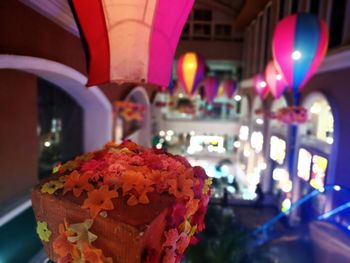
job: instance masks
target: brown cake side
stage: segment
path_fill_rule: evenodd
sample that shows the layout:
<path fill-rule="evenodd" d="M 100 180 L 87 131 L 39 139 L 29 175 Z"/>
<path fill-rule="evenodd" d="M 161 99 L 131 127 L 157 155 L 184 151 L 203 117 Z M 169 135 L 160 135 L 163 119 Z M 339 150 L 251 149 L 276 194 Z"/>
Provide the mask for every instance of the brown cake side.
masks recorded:
<path fill-rule="evenodd" d="M 165 228 L 165 218 L 168 212 L 169 207 L 174 203 L 175 198 L 168 195 L 149 194 L 150 202 L 148 205 L 127 206 L 125 198 L 121 197 L 116 198 L 113 202 L 115 209 L 107 212 L 107 218 L 100 215 L 96 217 L 90 231 L 99 237 L 92 243 L 97 247 L 103 250 L 105 257 L 111 257 L 115 262 L 126 263 L 140 263 L 143 255 L 149 250 L 156 250 L 158 255 L 161 255 L 162 245 L 162 238 Z M 32 191 L 32 199 L 33 207 L 37 220 L 47 222 L 48 228 L 53 232 L 49 242 L 44 242 L 44 247 L 50 259 L 56 262 L 59 257 L 53 250 L 53 242 L 58 236 L 59 224 L 65 221 L 69 224 L 80 223 L 90 217 L 88 210 L 81 208 L 84 199 L 86 194 L 82 195 L 78 198 L 75 197 L 70 193 L 63 195 L 59 193 L 51 195 L 40 191 L 43 182 Z"/>

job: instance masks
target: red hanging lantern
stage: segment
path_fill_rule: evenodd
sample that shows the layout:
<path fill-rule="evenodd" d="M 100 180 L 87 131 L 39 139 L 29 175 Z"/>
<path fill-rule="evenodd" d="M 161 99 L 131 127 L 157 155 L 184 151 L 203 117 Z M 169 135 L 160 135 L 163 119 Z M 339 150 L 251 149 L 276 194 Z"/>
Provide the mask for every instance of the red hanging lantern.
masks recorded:
<path fill-rule="evenodd" d="M 174 54 L 184 24 L 195 0 L 178 0 L 174 1 L 164 0 L 151 0 L 147 1 L 133 0 L 69 0 L 79 28 L 83 42 L 87 48 L 88 80 L 87 86 L 96 85 L 111 82 L 149 83 L 161 86 L 168 86 L 170 78 Z"/>

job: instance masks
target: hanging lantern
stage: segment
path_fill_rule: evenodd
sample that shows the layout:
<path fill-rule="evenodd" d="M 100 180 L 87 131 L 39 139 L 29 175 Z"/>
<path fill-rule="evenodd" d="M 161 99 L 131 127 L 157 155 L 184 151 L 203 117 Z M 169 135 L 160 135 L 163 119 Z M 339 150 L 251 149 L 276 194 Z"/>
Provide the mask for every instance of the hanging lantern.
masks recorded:
<path fill-rule="evenodd" d="M 205 96 L 208 103 L 212 104 L 214 100 L 217 95 L 219 84 L 218 80 L 214 77 L 213 77 L 209 76 L 211 77 L 206 77 L 204 81 Z"/>
<path fill-rule="evenodd" d="M 253 85 L 256 92 L 259 96 L 261 99 L 265 99 L 269 92 L 269 88 L 266 81 L 265 80 L 262 74 L 256 74 L 253 79 Z"/>
<path fill-rule="evenodd" d="M 272 46 L 274 59 L 279 72 L 283 74 L 284 78 L 294 92 L 299 92 L 315 72 L 321 63 L 326 53 L 328 44 L 328 31 L 326 23 L 320 20 L 314 15 L 301 13 L 303 14 L 292 15 L 288 16 L 279 22 L 275 29 Z"/>
<path fill-rule="evenodd" d="M 185 92 L 189 95 L 193 95 L 195 92 L 199 83 L 203 80 L 205 71 L 205 62 L 203 58 L 197 54 L 193 52 L 188 52 L 190 53 L 186 53 L 179 58 L 177 62 L 177 73 L 178 79 Z"/>
<path fill-rule="evenodd" d="M 140 1 L 136 0 L 69 0 L 74 15 L 80 31 L 82 40 L 87 49 L 86 55 L 88 67 L 88 86 L 96 85 L 111 82 L 149 83 L 161 86 L 168 86 L 174 53 L 184 24 L 195 0 L 179 0 L 175 1 L 161 0 Z"/>
<path fill-rule="evenodd" d="M 232 80 L 223 80 L 220 85 L 223 89 L 223 90 L 228 98 L 231 99 L 232 99 L 233 96 L 236 90 L 236 82 Z"/>
<path fill-rule="evenodd" d="M 288 85 L 281 74 L 278 72 L 273 61 L 270 61 L 266 67 L 265 72 L 265 79 L 269 88 L 271 93 L 274 97 L 276 99 L 280 98 L 283 93 Z"/>

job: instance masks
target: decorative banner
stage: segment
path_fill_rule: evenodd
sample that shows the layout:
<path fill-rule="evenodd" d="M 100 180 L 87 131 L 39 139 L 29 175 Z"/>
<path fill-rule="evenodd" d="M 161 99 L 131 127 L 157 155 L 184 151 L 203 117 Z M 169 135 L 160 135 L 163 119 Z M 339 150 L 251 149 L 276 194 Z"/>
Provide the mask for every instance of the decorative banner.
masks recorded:
<path fill-rule="evenodd" d="M 265 70 L 265 79 L 267 83 L 271 93 L 274 97 L 276 99 L 280 98 L 283 93 L 287 87 L 288 84 L 287 84 L 282 75 L 277 70 L 273 61 L 270 61 L 267 66 Z"/>
<path fill-rule="evenodd" d="M 302 13 L 303 14 L 291 15 L 286 17 L 277 24 L 274 34 L 272 47 L 274 60 L 278 69 L 283 75 L 285 79 L 294 92 L 300 91 L 308 80 L 310 79 L 321 63 L 326 53 L 328 45 L 328 31 L 326 23 L 320 20 L 314 15 Z"/>
<path fill-rule="evenodd" d="M 183 88 L 185 92 L 189 95 L 193 95 L 195 92 L 199 83 L 203 80 L 205 71 L 205 62 L 203 58 L 197 54 L 193 52 L 188 52 L 190 53 L 186 53 L 179 58 L 177 62 L 177 74 L 179 82 Z"/>
<path fill-rule="evenodd" d="M 301 124 L 307 122 L 308 118 L 308 114 L 307 110 L 303 107 L 299 106 L 292 106 L 288 107 L 285 107 L 278 110 L 275 114 L 275 118 L 282 122 L 286 124 Z"/>
<path fill-rule="evenodd" d="M 218 94 L 219 96 L 223 96 L 225 94 L 229 99 L 233 99 L 232 98 L 236 90 L 236 82 L 232 80 L 223 80 L 220 85 Z"/>
<path fill-rule="evenodd" d="M 217 95 L 219 84 L 217 78 L 210 76 L 205 78 L 204 82 L 205 96 L 208 103 L 212 104 L 214 100 Z"/>
<path fill-rule="evenodd" d="M 257 109 L 255 112 L 256 115 L 259 115 L 264 117 L 267 119 L 274 119 L 279 121 L 285 124 L 293 124 L 293 125 L 306 123 L 308 119 L 308 114 L 307 110 L 303 107 L 299 106 L 291 106 L 289 107 L 284 107 L 280 109 L 276 112 L 271 112 L 264 109 Z"/>
<path fill-rule="evenodd" d="M 260 97 L 261 99 L 265 99 L 269 92 L 269 88 L 262 74 L 256 74 L 253 79 L 253 85 L 256 92 Z"/>
<path fill-rule="evenodd" d="M 80 30 L 81 38 L 86 49 L 86 57 L 89 75 L 87 86 L 97 85 L 109 82 L 116 82 L 149 83 L 161 86 L 167 86 L 169 82 L 174 54 L 183 27 L 195 0 L 179 0 L 175 1 L 163 0 L 151 0 L 147 1 L 131 0 L 69 0 L 75 19 Z"/>
<path fill-rule="evenodd" d="M 116 101 L 114 104 L 116 112 L 126 121 L 130 122 L 131 121 L 139 121 L 143 120 L 145 109 L 144 105 L 138 104 L 128 101 Z"/>

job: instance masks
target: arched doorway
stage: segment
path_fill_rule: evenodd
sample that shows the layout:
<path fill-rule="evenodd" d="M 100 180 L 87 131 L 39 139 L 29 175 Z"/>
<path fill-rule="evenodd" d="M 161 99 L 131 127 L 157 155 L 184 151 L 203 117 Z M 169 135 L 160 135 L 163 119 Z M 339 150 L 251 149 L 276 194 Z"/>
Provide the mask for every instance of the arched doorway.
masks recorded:
<path fill-rule="evenodd" d="M 148 95 L 146 91 L 143 87 L 139 86 L 135 88 L 126 96 L 125 101 L 130 101 L 134 103 L 140 104 L 144 106 L 144 113 L 143 120 L 137 122 L 133 124 L 135 128 L 131 134 L 129 134 L 127 138 L 132 140 L 137 143 L 146 147 L 150 147 L 151 143 L 151 107 L 150 101 Z"/>
<path fill-rule="evenodd" d="M 87 79 L 83 74 L 65 65 L 52 61 L 34 57 L 11 55 L 0 55 L 0 69 L 14 69 L 34 74 L 60 87 L 68 94 L 77 101 L 77 103 L 83 108 L 83 146 L 84 152 L 95 150 L 100 148 L 107 142 L 111 140 L 112 126 L 112 106 L 101 90 L 97 87 L 92 87 L 88 89 L 85 86 Z"/>

